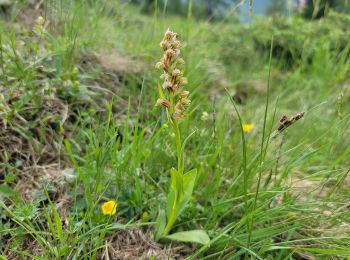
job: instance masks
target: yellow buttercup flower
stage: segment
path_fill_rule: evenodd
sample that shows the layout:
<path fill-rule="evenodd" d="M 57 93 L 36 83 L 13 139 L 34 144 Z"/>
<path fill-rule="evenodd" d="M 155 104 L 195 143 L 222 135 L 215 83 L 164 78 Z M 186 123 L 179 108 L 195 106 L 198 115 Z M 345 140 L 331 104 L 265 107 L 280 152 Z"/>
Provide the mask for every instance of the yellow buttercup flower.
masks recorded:
<path fill-rule="evenodd" d="M 116 214 L 117 202 L 113 200 L 109 200 L 111 201 L 108 201 L 102 204 L 101 209 L 102 209 L 102 213 L 105 215 L 114 215 Z"/>
<path fill-rule="evenodd" d="M 253 124 L 243 124 L 243 130 L 245 133 L 249 133 L 250 132 L 254 129 L 255 125 Z"/>

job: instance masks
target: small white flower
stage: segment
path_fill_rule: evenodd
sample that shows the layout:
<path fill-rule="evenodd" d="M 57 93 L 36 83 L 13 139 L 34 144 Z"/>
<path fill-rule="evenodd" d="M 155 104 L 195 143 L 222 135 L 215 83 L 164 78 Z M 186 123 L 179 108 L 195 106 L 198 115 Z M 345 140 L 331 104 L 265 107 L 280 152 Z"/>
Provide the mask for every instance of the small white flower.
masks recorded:
<path fill-rule="evenodd" d="M 186 63 L 185 62 L 182 58 L 179 58 L 176 60 L 178 64 L 182 65 Z"/>
<path fill-rule="evenodd" d="M 176 40 L 175 40 L 172 45 L 174 49 L 175 48 L 180 49 L 181 48 L 181 44 L 180 41 Z"/>
<path fill-rule="evenodd" d="M 173 76 L 177 76 L 181 74 L 181 71 L 180 70 L 176 68 L 176 69 L 173 70 L 172 74 Z"/>
<path fill-rule="evenodd" d="M 171 57 L 175 56 L 175 54 L 176 54 L 174 50 L 170 49 L 166 50 L 165 54 L 166 52 L 166 56 Z"/>
<path fill-rule="evenodd" d="M 163 89 L 167 89 L 172 87 L 172 86 L 171 82 L 167 81 L 165 81 L 162 85 Z"/>
<path fill-rule="evenodd" d="M 162 69 L 164 65 L 163 62 L 157 62 L 155 66 L 155 68 L 160 69 L 161 67 Z"/>
<path fill-rule="evenodd" d="M 161 40 L 160 47 L 164 49 L 168 48 L 169 45 L 166 43 L 168 42 L 162 41 Z"/>
<path fill-rule="evenodd" d="M 187 98 L 189 94 L 189 91 L 182 91 L 180 95 L 181 98 Z"/>

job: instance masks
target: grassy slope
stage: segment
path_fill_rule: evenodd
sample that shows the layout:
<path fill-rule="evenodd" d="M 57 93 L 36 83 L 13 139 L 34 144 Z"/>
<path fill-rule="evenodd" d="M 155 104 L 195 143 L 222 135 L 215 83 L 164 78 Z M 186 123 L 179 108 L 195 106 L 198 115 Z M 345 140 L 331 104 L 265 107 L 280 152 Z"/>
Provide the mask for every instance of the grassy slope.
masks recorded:
<path fill-rule="evenodd" d="M 57 97 L 69 106 L 69 120 L 62 125 L 70 135 L 66 140 L 60 136 L 59 126 L 34 124 L 33 128 L 53 129 L 56 140 L 62 151 L 62 164 L 74 167 L 75 177 L 70 194 L 74 199 L 69 214 L 60 220 L 45 194 L 29 207 L 16 194 L 9 197 L 11 202 L 2 208 L 2 224 L 7 250 L 25 255 L 20 246 L 25 234 L 31 234 L 37 242 L 40 254 L 45 258 L 93 257 L 102 245 L 105 236 L 119 227 L 100 215 L 99 207 L 100 199 L 118 198 L 118 222 L 134 226 L 156 220 L 159 207 L 163 207 L 168 183 L 169 170 L 175 163 L 174 138 L 165 124 L 165 115 L 153 107 L 157 97 L 156 85 L 159 77 L 153 66 L 160 56 L 159 42 L 168 27 L 180 34 L 185 44 L 184 55 L 192 102 L 190 115 L 181 125 L 184 137 L 196 130 L 187 147 L 185 168 L 197 167 L 200 173 L 192 202 L 175 226 L 178 231 L 204 227 L 212 239 L 211 246 L 196 247 L 192 256 L 236 258 L 247 253 L 262 259 L 288 259 L 306 252 L 317 255 L 345 257 L 349 255 L 349 236 L 348 187 L 341 182 L 348 175 L 349 119 L 348 61 L 344 59 L 348 49 L 340 50 L 338 45 L 340 30 L 325 31 L 320 37 L 310 37 L 309 30 L 319 31 L 331 21 L 307 24 L 297 19 L 283 24 L 291 30 L 271 26 L 268 22 L 258 22 L 250 28 L 243 28 L 236 24 L 208 24 L 187 19 L 172 17 L 160 10 L 151 17 L 143 16 L 126 4 L 76 4 L 60 8 L 51 29 L 53 35 L 44 40 L 48 43 L 46 54 L 54 60 L 42 62 L 55 71 L 42 73 L 37 67 L 26 71 L 26 58 L 17 67 L 7 70 L 15 78 L 21 77 L 21 81 L 1 80 L 10 90 L 23 89 L 27 96 L 33 90 L 35 97 L 48 84 L 45 94 L 49 95 L 52 86 L 58 89 Z M 273 32 L 275 45 L 290 46 L 293 66 L 286 65 L 286 57 L 273 51 L 270 102 L 268 107 L 266 137 L 271 127 L 275 132 L 278 118 L 285 114 L 290 116 L 302 111 L 306 112 L 305 117 L 290 127 L 286 132 L 271 139 L 263 162 L 260 158 L 269 65 L 269 46 L 273 31 L 268 28 L 275 28 Z M 92 51 L 103 53 L 124 53 L 142 60 L 146 69 L 136 75 L 103 70 L 98 62 L 89 61 Z M 237 106 L 244 123 L 255 123 L 255 129 L 246 135 L 247 167 L 243 163 L 241 136 L 237 117 L 225 91 L 225 86 L 232 94 L 236 90 L 248 96 L 244 104 Z M 101 93 L 86 92 L 94 85 L 113 91 L 111 105 L 105 105 Z M 4 43 L 16 42 L 28 36 L 18 33 L 12 37 L 9 29 L 2 27 L 2 38 Z M 63 87 L 68 80 L 78 81 L 78 90 L 72 92 Z M 262 177 L 260 190 L 254 207 L 256 182 L 260 172 Z M 14 48 L 30 56 L 32 52 L 14 44 Z M 6 177 L 14 170 L 9 161 L 7 166 Z M 201 120 L 203 111 L 209 112 L 209 120 Z M 14 116 L 6 119 L 15 126 L 18 119 Z M 264 49 L 257 50 L 255 42 L 263 43 Z M 73 67 L 78 67 L 80 72 L 76 77 Z M 38 100 L 36 106 L 43 107 L 43 100 Z M 27 100 L 17 106 L 24 108 Z M 41 80 L 42 74 L 51 80 Z M 21 179 L 21 169 L 15 173 Z M 9 230 L 17 230 L 10 236 Z M 54 223 L 47 225 L 48 219 Z M 81 61 L 88 60 L 88 65 Z"/>

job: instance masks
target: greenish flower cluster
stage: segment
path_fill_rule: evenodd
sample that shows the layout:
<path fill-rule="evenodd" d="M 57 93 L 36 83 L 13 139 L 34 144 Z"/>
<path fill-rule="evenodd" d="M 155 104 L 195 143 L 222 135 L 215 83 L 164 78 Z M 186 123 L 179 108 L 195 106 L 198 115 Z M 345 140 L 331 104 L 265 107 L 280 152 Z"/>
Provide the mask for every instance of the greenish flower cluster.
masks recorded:
<path fill-rule="evenodd" d="M 160 44 L 160 46 L 164 52 L 163 56 L 160 61 L 156 64 L 156 68 L 163 70 L 163 74 L 159 77 L 163 80 L 162 88 L 160 88 L 160 97 L 157 101 L 156 106 L 163 106 L 167 108 L 172 119 L 179 121 L 185 117 L 185 109 L 189 106 L 191 101 L 188 98 L 189 92 L 184 90 L 183 89 L 183 85 L 187 84 L 187 79 L 183 75 L 183 71 L 181 68 L 185 63 L 183 59 L 180 56 L 181 44 L 178 38 L 178 34 L 169 30 L 167 30 L 163 39 Z M 168 97 L 165 96 L 162 90 L 163 89 L 168 91 Z"/>

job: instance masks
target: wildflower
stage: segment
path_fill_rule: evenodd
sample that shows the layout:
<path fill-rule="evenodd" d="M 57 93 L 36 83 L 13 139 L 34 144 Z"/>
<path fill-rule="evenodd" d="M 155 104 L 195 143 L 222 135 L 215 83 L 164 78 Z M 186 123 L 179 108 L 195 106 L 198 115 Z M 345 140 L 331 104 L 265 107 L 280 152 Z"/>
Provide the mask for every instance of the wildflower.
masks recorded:
<path fill-rule="evenodd" d="M 176 77 L 180 75 L 181 73 L 182 72 L 178 69 L 174 69 L 172 73 L 172 76 Z"/>
<path fill-rule="evenodd" d="M 178 64 L 183 65 L 185 64 L 185 62 L 182 58 L 178 58 L 177 61 Z"/>
<path fill-rule="evenodd" d="M 172 86 L 171 82 L 167 81 L 165 81 L 162 86 L 164 88 L 162 89 L 167 89 L 172 92 L 173 88 L 172 89 L 173 85 Z"/>
<path fill-rule="evenodd" d="M 164 99 L 158 99 L 156 103 L 156 107 L 157 105 L 158 107 L 163 105 L 164 106 L 167 108 L 170 108 L 170 102 L 167 100 L 163 98 Z"/>
<path fill-rule="evenodd" d="M 168 46 L 168 45 L 165 41 L 161 41 L 160 46 L 162 49 L 166 49 Z"/>
<path fill-rule="evenodd" d="M 201 120 L 204 121 L 208 121 L 209 117 L 209 116 L 208 112 L 204 111 L 201 116 Z"/>
<path fill-rule="evenodd" d="M 185 118 L 185 115 L 182 108 L 176 107 L 175 108 L 173 115 L 172 114 L 173 119 L 177 120 L 178 121 L 179 121 Z"/>
<path fill-rule="evenodd" d="M 110 200 L 102 204 L 101 208 L 102 210 L 103 215 L 114 215 L 116 214 L 117 202 L 113 200 Z"/>
<path fill-rule="evenodd" d="M 189 91 L 182 91 L 180 95 L 181 98 L 187 98 L 189 94 Z"/>
<path fill-rule="evenodd" d="M 170 135 L 175 141 L 177 156 L 177 169 L 172 168 L 171 173 L 171 183 L 169 193 L 167 197 L 167 204 L 172 206 L 162 210 L 159 215 L 161 219 L 157 220 L 156 241 L 163 235 L 168 235 L 180 214 L 188 203 L 193 192 L 194 182 L 197 178 L 197 169 L 193 169 L 187 172 L 184 171 L 184 145 L 181 139 L 181 134 L 178 122 L 186 117 L 185 112 L 191 102 L 188 98 L 189 92 L 183 89 L 183 85 L 187 83 L 187 79 L 183 77 L 184 72 L 181 66 L 184 64 L 184 60 L 180 58 L 181 44 L 176 33 L 167 30 L 163 39 L 160 45 L 163 51 L 163 56 L 160 61 L 155 66 L 164 71 L 161 77 L 163 84 L 158 84 L 159 98 L 155 106 L 163 106 L 167 109 L 168 121 L 172 127 L 173 131 Z M 206 236 L 205 240 L 210 240 L 208 236 L 204 233 Z M 163 217 L 166 213 L 165 224 Z M 143 215 L 143 218 L 146 219 L 147 215 Z"/>
<path fill-rule="evenodd" d="M 183 77 L 181 79 L 181 84 L 184 85 L 188 84 L 188 82 L 187 78 Z"/>
<path fill-rule="evenodd" d="M 155 68 L 159 69 L 162 68 L 163 68 L 163 63 L 161 62 L 157 62 L 155 66 Z"/>
<path fill-rule="evenodd" d="M 34 33 L 35 33 L 39 36 L 43 34 L 44 32 L 45 34 L 45 19 L 41 16 L 40 16 L 35 20 L 35 24 L 33 29 Z"/>
<path fill-rule="evenodd" d="M 37 17 L 37 19 L 35 21 L 37 24 L 42 25 L 45 23 L 45 19 L 41 16 Z"/>
<path fill-rule="evenodd" d="M 164 106 L 168 111 L 172 119 L 174 119 L 178 121 L 183 119 L 185 116 L 185 109 L 189 106 L 191 101 L 188 98 L 189 92 L 182 89 L 182 86 L 188 83 L 187 78 L 183 77 L 183 71 L 180 67 L 186 62 L 180 57 L 181 47 L 181 43 L 178 39 L 178 34 L 169 30 L 167 30 L 163 39 L 160 44 L 160 46 L 163 50 L 163 56 L 160 61 L 156 63 L 155 67 L 158 69 L 163 69 L 163 74 L 159 77 L 164 81 L 161 85 L 163 90 L 167 90 L 168 94 L 168 98 L 164 95 L 162 90 L 160 88 L 160 97 L 157 101 L 156 106 Z"/>
<path fill-rule="evenodd" d="M 254 129 L 255 125 L 253 124 L 243 124 L 243 130 L 245 133 L 249 133 Z"/>

